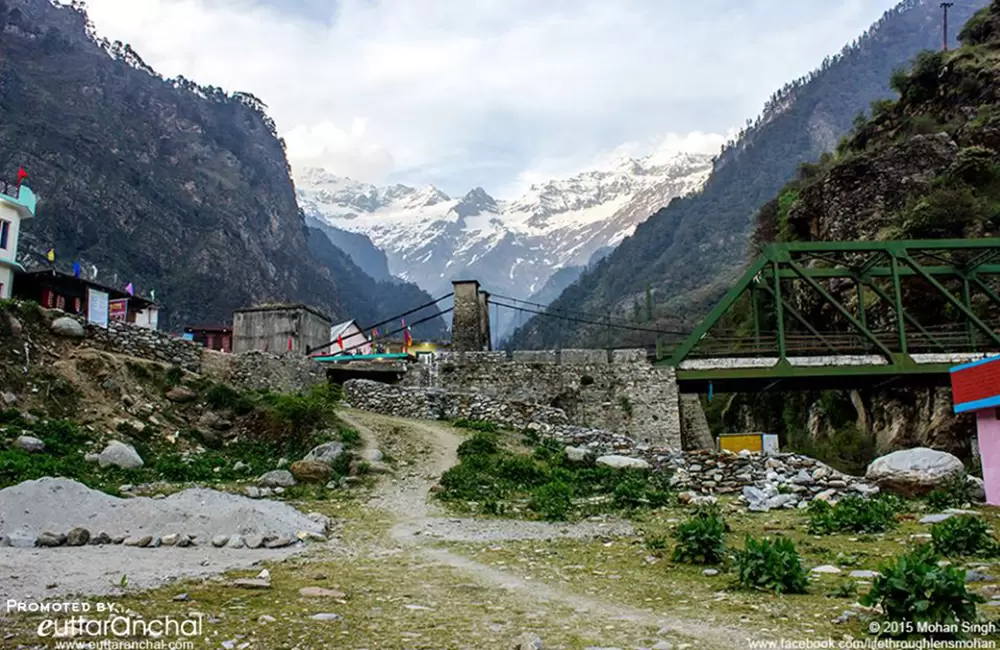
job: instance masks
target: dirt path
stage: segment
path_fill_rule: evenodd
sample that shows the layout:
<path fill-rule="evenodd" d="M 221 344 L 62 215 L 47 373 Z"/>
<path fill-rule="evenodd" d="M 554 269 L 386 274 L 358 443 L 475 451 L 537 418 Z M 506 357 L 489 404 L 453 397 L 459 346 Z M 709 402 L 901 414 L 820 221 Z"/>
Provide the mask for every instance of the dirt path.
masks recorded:
<path fill-rule="evenodd" d="M 612 537 L 632 534 L 632 526 L 626 522 L 584 522 L 572 524 L 555 524 L 506 520 L 487 520 L 447 517 L 440 507 L 428 501 L 429 491 L 443 473 L 457 462 L 456 450 L 462 439 L 458 432 L 443 424 L 399 419 L 353 411 L 341 415 L 345 422 L 357 429 L 368 446 L 378 446 L 386 442 L 385 431 L 414 436 L 427 446 L 428 452 L 417 459 L 404 476 L 384 482 L 375 492 L 368 506 L 391 513 L 396 521 L 391 530 L 392 540 L 419 554 L 422 559 L 460 570 L 483 585 L 504 590 L 538 603 L 552 602 L 573 608 L 577 613 L 600 617 L 608 621 L 627 621 L 635 625 L 663 628 L 697 641 L 697 648 L 742 648 L 754 633 L 749 630 L 742 630 L 622 605 L 599 598 L 580 595 L 558 586 L 520 577 L 510 572 L 486 565 L 432 544 L 439 542 L 495 542 L 530 539 L 545 540 L 576 538 Z"/>

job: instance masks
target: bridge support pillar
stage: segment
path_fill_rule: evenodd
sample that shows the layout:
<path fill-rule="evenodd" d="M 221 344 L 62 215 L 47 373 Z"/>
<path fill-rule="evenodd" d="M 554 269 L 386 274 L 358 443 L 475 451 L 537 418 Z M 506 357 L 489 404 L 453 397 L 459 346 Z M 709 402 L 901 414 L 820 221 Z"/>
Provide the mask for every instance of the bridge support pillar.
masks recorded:
<path fill-rule="evenodd" d="M 454 305 L 452 327 L 452 350 L 460 352 L 479 352 L 491 350 L 489 314 L 489 294 L 481 290 L 478 281 L 453 281 Z"/>
<path fill-rule="evenodd" d="M 715 448 L 714 440 L 698 396 L 694 394 L 681 394 L 679 398 L 681 441 L 683 450 L 711 450 Z"/>

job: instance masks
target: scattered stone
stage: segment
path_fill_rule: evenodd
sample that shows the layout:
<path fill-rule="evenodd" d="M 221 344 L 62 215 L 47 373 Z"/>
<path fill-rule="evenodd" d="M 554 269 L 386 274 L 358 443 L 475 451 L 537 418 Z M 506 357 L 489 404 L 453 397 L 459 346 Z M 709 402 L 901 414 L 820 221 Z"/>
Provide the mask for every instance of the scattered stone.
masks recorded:
<path fill-rule="evenodd" d="M 831 621 L 835 624 L 843 624 L 848 622 L 858 617 L 858 613 L 854 611 L 850 610 L 846 610 L 838 616 Z"/>
<path fill-rule="evenodd" d="M 716 576 L 720 573 L 717 569 L 713 569 L 709 568 L 710 569 L 704 569 L 702 573 L 703 573 L 704 576 L 708 577 L 712 577 Z"/>
<path fill-rule="evenodd" d="M 194 540 L 191 536 L 185 535 L 181 535 L 176 542 L 176 546 L 181 548 L 193 546 L 195 544 Z"/>
<path fill-rule="evenodd" d="M 936 514 L 930 514 L 923 517 L 919 520 L 919 523 L 924 524 L 934 524 L 942 522 L 952 517 L 953 515 L 949 513 L 938 513 Z"/>
<path fill-rule="evenodd" d="M 971 497 L 974 502 L 979 503 L 983 503 L 986 501 L 985 486 L 983 479 L 970 475 L 966 475 L 966 482 L 970 484 L 971 488 Z"/>
<path fill-rule="evenodd" d="M 343 619 L 340 615 L 333 613 L 317 613 L 309 617 L 313 620 L 322 621 L 337 621 Z"/>
<path fill-rule="evenodd" d="M 866 570 L 852 570 L 848 575 L 852 578 L 862 579 L 866 579 L 870 580 L 878 577 L 882 574 L 876 571 Z"/>
<path fill-rule="evenodd" d="M 101 453 L 98 460 L 100 467 L 104 468 L 110 466 L 114 466 L 125 469 L 132 469 L 144 466 L 143 460 L 132 446 L 119 441 L 111 441 Z"/>
<path fill-rule="evenodd" d="M 190 596 L 186 593 L 182 593 L 174 596 L 172 600 L 176 602 L 186 602 L 190 600 Z"/>
<path fill-rule="evenodd" d="M 262 492 L 260 488 L 253 486 L 246 486 L 244 489 L 244 494 L 248 497 L 254 499 L 261 498 Z"/>
<path fill-rule="evenodd" d="M 96 453 L 87 453 L 84 457 L 85 462 L 92 463 L 98 463 L 100 460 L 100 454 Z"/>
<path fill-rule="evenodd" d="M 85 331 L 83 326 L 78 321 L 70 317 L 64 316 L 55 319 L 51 324 L 50 328 L 53 333 L 63 337 L 79 339 L 85 337 Z"/>
<path fill-rule="evenodd" d="M 92 545 L 109 545 L 114 543 L 114 540 L 107 533 L 102 531 L 95 536 L 91 537 L 89 544 Z"/>
<path fill-rule="evenodd" d="M 123 543 L 125 546 L 145 548 L 149 546 L 153 541 L 153 537 L 149 535 L 143 536 L 132 536 L 125 539 Z"/>
<path fill-rule="evenodd" d="M 615 469 L 624 469 L 628 468 L 643 469 L 648 469 L 650 466 L 648 462 L 642 459 L 616 455 L 599 456 L 596 460 L 596 464 L 600 466 L 606 466 Z"/>
<path fill-rule="evenodd" d="M 265 614 L 258 617 L 257 622 L 262 625 L 264 624 L 273 623 L 277 620 L 272 616 Z"/>
<path fill-rule="evenodd" d="M 164 535 L 161 539 L 162 545 L 167 546 L 175 546 L 180 539 L 180 535 L 175 533 Z"/>
<path fill-rule="evenodd" d="M 91 537 L 90 533 L 86 528 L 77 527 L 70 530 L 66 537 L 66 545 L 74 547 L 87 545 Z"/>
<path fill-rule="evenodd" d="M 293 538 L 284 535 L 265 542 L 265 547 L 269 549 L 283 548 L 294 544 L 296 540 Z"/>
<path fill-rule="evenodd" d="M 324 483 L 328 481 L 332 474 L 332 470 L 329 464 L 320 461 L 312 460 L 303 460 L 293 463 L 290 467 L 291 473 L 295 480 L 305 483 Z"/>
<path fill-rule="evenodd" d="M 212 538 L 211 543 L 213 547 L 220 548 L 224 547 L 229 541 L 229 536 L 225 535 L 217 535 Z"/>
<path fill-rule="evenodd" d="M 35 540 L 35 546 L 40 547 L 58 547 L 64 545 L 67 539 L 67 535 L 48 532 L 44 532 Z"/>
<path fill-rule="evenodd" d="M 965 574 L 965 580 L 967 583 L 980 582 L 991 582 L 995 579 L 991 576 L 974 569 L 968 569 Z"/>
<path fill-rule="evenodd" d="M 576 463 L 586 463 L 592 456 L 591 452 L 588 449 L 580 447 L 569 446 L 564 449 L 564 451 L 566 458 L 569 462 Z"/>
<path fill-rule="evenodd" d="M 232 586 L 247 589 L 264 590 L 271 589 L 271 585 L 269 581 L 255 578 L 251 579 L 238 579 L 233 581 Z"/>
<path fill-rule="evenodd" d="M 226 548 L 237 549 L 244 548 L 245 544 L 243 537 L 237 534 L 234 534 L 229 537 L 225 545 Z"/>
<path fill-rule="evenodd" d="M 293 474 L 287 470 L 280 469 L 270 471 L 259 477 L 257 481 L 259 485 L 272 488 L 279 487 L 291 487 L 297 484 Z"/>
<path fill-rule="evenodd" d="M 268 580 L 269 581 L 271 577 L 269 571 L 270 570 L 264 569 L 255 577 L 258 579 L 264 580 Z"/>
<path fill-rule="evenodd" d="M 233 472 L 242 472 L 250 469 L 250 466 L 242 461 L 237 461 L 233 466 Z"/>
<path fill-rule="evenodd" d="M 823 565 L 815 567 L 811 570 L 812 573 L 821 574 L 838 574 L 843 573 L 839 567 L 832 565 Z"/>
<path fill-rule="evenodd" d="M 198 419 L 198 425 L 203 428 L 207 428 L 217 431 L 226 431 L 232 428 L 232 422 L 223 418 L 218 414 L 212 411 L 207 411 Z"/>
<path fill-rule="evenodd" d="M 43 452 L 45 448 L 44 442 L 36 437 L 22 435 L 15 439 L 13 446 L 28 452 L 35 453 Z"/>
<path fill-rule="evenodd" d="M 543 650 L 543 644 L 541 638 L 532 633 L 524 633 L 516 640 L 512 646 L 513 650 Z"/>
<path fill-rule="evenodd" d="M 259 549 L 263 544 L 263 537 L 255 534 L 245 536 L 244 542 L 247 548 L 254 549 Z"/>
<path fill-rule="evenodd" d="M 299 596 L 311 598 L 329 598 L 342 599 L 346 598 L 346 594 L 340 591 L 319 587 L 304 587 L 299 590 Z"/>
<path fill-rule="evenodd" d="M 186 386 L 180 385 L 169 390 L 166 394 L 166 398 L 171 401 L 177 403 L 183 403 L 192 401 L 197 398 L 197 393 Z"/>
<path fill-rule="evenodd" d="M 668 641 L 660 641 L 652 646 L 650 650 L 673 650 L 673 644 Z"/>
<path fill-rule="evenodd" d="M 316 461 L 324 463 L 330 466 L 344 453 L 344 447 L 342 443 L 338 442 L 327 442 L 314 448 L 305 456 L 303 460 L 312 461 Z"/>
<path fill-rule="evenodd" d="M 929 493 L 952 477 L 964 474 L 964 466 L 960 459 L 949 453 L 922 447 L 893 452 L 877 459 L 868 466 L 866 478 L 883 489 L 906 496 L 919 496 Z"/>
<path fill-rule="evenodd" d="M 383 453 L 378 449 L 368 448 L 370 449 L 365 449 L 360 452 L 359 457 L 361 460 L 373 463 L 382 462 L 384 457 Z"/>

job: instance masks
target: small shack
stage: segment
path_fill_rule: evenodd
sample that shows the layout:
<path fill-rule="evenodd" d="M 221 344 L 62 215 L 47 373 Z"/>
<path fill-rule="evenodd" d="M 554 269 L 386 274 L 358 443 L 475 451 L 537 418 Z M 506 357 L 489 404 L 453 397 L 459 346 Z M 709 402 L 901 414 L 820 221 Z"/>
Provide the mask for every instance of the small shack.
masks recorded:
<path fill-rule="evenodd" d="M 193 341 L 202 345 L 206 348 L 223 352 L 228 353 L 232 351 L 232 336 L 233 332 L 232 327 L 225 325 L 203 325 L 185 327 L 183 338 Z"/>
<path fill-rule="evenodd" d="M 111 287 L 51 268 L 17 273 L 13 296 L 18 299 L 34 301 L 46 308 L 59 309 L 68 313 L 85 317 L 91 323 L 106 326 L 109 320 L 119 320 L 149 329 L 158 330 L 158 306 L 151 300 L 130 294 L 123 290 Z"/>
<path fill-rule="evenodd" d="M 950 370 L 955 413 L 974 413 L 977 421 L 977 435 L 987 502 L 990 505 L 1000 505 L 1000 355 L 957 366 Z"/>
<path fill-rule="evenodd" d="M 254 350 L 276 353 L 294 352 L 305 355 L 309 349 L 328 344 L 331 330 L 331 320 L 317 309 L 303 304 L 267 304 L 238 310 L 234 314 L 232 332 L 232 349 L 235 354 Z"/>

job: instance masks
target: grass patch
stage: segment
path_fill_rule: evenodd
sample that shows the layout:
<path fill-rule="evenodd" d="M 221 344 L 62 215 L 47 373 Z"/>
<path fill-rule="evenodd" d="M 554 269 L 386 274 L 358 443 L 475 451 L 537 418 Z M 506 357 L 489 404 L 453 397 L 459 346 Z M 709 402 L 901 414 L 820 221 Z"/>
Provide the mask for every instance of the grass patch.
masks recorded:
<path fill-rule="evenodd" d="M 840 499 L 834 507 L 822 500 L 813 500 L 808 507 L 809 523 L 808 528 L 809 532 L 818 535 L 828 535 L 839 532 L 870 533 L 882 533 L 897 526 L 896 514 L 902 511 L 903 505 L 901 500 L 891 495 L 880 495 L 874 498 L 848 497 Z"/>
<path fill-rule="evenodd" d="M 477 432 L 458 447 L 459 464 L 445 472 L 440 481 L 445 490 L 437 496 L 444 501 L 486 514 L 507 514 L 554 520 L 563 520 L 610 511 L 646 509 L 661 507 L 670 502 L 672 496 L 667 487 L 668 476 L 640 470 L 616 470 L 605 467 L 573 464 L 566 460 L 562 446 L 551 441 L 540 441 L 529 451 L 514 448 L 501 436 L 491 433 Z"/>

